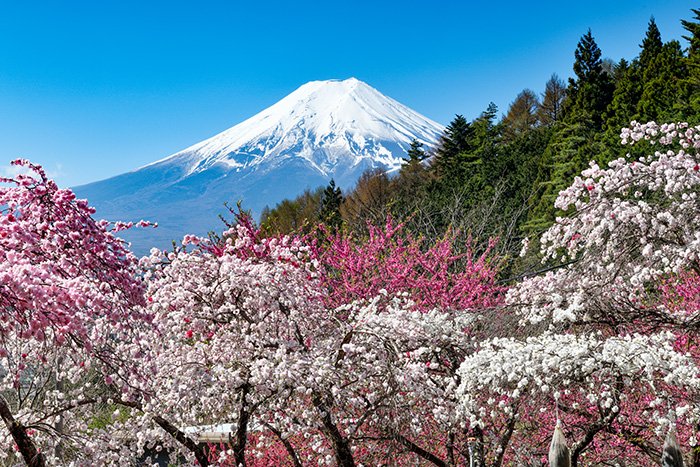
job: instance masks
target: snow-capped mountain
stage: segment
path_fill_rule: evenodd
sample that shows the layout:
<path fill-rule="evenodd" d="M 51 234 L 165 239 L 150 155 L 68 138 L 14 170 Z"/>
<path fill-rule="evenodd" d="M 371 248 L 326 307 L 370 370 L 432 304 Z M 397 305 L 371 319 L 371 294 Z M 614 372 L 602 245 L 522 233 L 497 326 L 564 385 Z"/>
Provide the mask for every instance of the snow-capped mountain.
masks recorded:
<path fill-rule="evenodd" d="M 428 147 L 435 146 L 443 130 L 442 126 L 410 109 L 355 78 L 344 80 L 313 81 L 305 84 L 275 104 L 232 128 L 170 156 L 130 172 L 105 180 L 75 188 L 77 194 L 88 199 L 98 210 L 97 216 L 113 220 L 134 220 L 145 219 L 158 222 L 159 228 L 134 232 L 127 235 L 137 253 L 144 253 L 152 246 L 167 247 L 173 239 L 180 239 L 185 233 L 204 234 L 222 227 L 217 215 L 225 211 L 223 202 L 234 204 L 239 200 L 257 216 L 265 205 L 273 206 L 282 199 L 294 197 L 305 189 L 327 184 L 332 177 L 342 189 L 349 189 L 365 169 L 378 167 L 390 171 L 397 169 L 414 137 Z"/>

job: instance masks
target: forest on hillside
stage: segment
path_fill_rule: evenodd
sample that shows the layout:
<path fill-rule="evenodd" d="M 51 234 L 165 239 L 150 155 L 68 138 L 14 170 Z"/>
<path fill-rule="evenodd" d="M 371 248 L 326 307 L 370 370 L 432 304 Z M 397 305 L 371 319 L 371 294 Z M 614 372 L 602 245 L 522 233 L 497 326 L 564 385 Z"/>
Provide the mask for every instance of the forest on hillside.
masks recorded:
<path fill-rule="evenodd" d="M 398 174 L 387 174 L 378 169 L 366 172 L 350 192 L 342 193 L 331 180 L 329 186 L 305 191 L 296 198 L 285 200 L 272 208 L 266 208 L 261 216 L 263 230 L 270 233 L 307 233 L 320 224 L 362 235 L 367 233 L 367 224 L 381 225 L 389 218 L 404 223 L 411 232 L 432 239 L 440 238 L 450 229 L 486 242 L 490 238 L 499 237 L 498 252 L 509 258 L 508 273 L 528 271 L 530 266 L 521 260 L 513 264 L 524 238 L 535 240 L 563 212 L 554 206 L 555 199 L 592 160 L 603 166 L 620 157 L 638 157 L 645 152 L 621 144 L 621 130 L 632 122 L 677 122 L 700 123 L 700 15 L 694 10 L 692 19 L 683 19 L 684 43 L 675 40 L 665 41 L 652 17 L 639 45 L 640 54 L 631 60 L 623 58 L 616 62 L 605 58 L 590 30 L 582 36 L 574 51 L 573 76 L 566 83 L 555 74 L 545 83 L 542 93 L 527 88 L 517 95 L 501 119 L 494 103 L 472 121 L 459 114 L 449 123 L 438 148 L 428 151 L 415 140 Z"/>

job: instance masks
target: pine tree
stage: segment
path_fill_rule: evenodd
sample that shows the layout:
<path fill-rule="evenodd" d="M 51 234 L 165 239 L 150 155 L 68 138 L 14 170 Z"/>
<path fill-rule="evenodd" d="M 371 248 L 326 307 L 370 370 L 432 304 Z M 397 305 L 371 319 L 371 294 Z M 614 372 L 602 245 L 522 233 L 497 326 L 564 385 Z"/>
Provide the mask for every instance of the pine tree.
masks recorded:
<path fill-rule="evenodd" d="M 420 207 L 422 203 L 422 199 L 425 195 L 425 188 L 430 178 L 430 173 L 423 161 L 428 157 L 423 148 L 423 144 L 414 139 L 401 167 L 398 176 L 392 180 L 392 191 L 394 195 L 394 199 L 392 205 L 392 215 L 398 219 L 405 219 L 415 213 Z"/>
<path fill-rule="evenodd" d="M 425 160 L 427 156 L 423 148 L 424 145 L 414 138 L 411 143 L 410 147 L 407 153 L 407 157 L 403 159 L 407 164 L 413 164 L 420 163 Z"/>
<path fill-rule="evenodd" d="M 688 53 L 691 57 L 700 54 L 700 9 L 691 9 L 694 15 L 694 21 L 688 20 L 681 20 L 681 24 L 686 31 L 690 34 L 682 37 L 689 42 L 689 48 Z"/>
<path fill-rule="evenodd" d="M 343 200 L 343 196 L 340 188 L 336 186 L 335 182 L 332 178 L 327 187 L 325 188 L 321 197 L 320 210 L 320 220 L 328 226 L 334 229 L 338 229 L 342 223 L 342 218 L 340 210 Z"/>
<path fill-rule="evenodd" d="M 637 110 L 642 92 L 641 73 L 639 60 L 635 59 L 630 63 L 622 58 L 616 67 L 615 80 L 615 88 L 611 104 L 608 107 L 605 117 L 605 134 L 606 150 L 601 162 L 606 162 L 625 155 L 625 148 L 620 143 L 620 133 L 622 128 L 628 126 L 631 121 L 638 119 Z"/>
<path fill-rule="evenodd" d="M 546 83 L 544 93 L 543 93 L 541 102 L 537 110 L 537 119 L 542 125 L 549 126 L 560 120 L 563 116 L 564 106 L 564 102 L 566 98 L 566 90 L 565 83 L 554 73 Z"/>
<path fill-rule="evenodd" d="M 470 144 L 473 134 L 473 130 L 469 122 L 461 115 L 456 115 L 452 122 L 448 125 L 442 138 L 434 159 L 433 168 L 440 178 L 454 178 L 458 176 L 459 172 L 458 154 L 469 152 L 471 148 Z"/>
<path fill-rule="evenodd" d="M 612 99 L 613 85 L 610 74 L 603 69 L 603 63 L 601 59 L 601 52 L 589 29 L 579 42 L 575 51 L 575 61 L 573 67 L 576 78 L 570 78 L 568 91 L 570 111 L 574 119 L 581 118 L 581 115 L 588 115 L 599 128 L 603 125 L 603 114 L 608 106 Z"/>
<path fill-rule="evenodd" d="M 639 56 L 639 62 L 643 71 L 646 70 L 649 65 L 661 52 L 663 45 L 660 32 L 653 17 L 652 17 L 649 22 L 645 37 L 640 47 L 642 49 Z"/>
<path fill-rule="evenodd" d="M 538 232 L 549 226 L 558 213 L 554 208 L 554 202 L 560 191 L 566 188 L 588 163 L 592 159 L 603 153 L 603 145 L 594 138 L 598 130 L 590 117 L 576 120 L 567 120 L 559 124 L 542 159 L 537 185 L 540 191 L 539 198 L 535 199 L 525 230 L 530 233 Z"/>

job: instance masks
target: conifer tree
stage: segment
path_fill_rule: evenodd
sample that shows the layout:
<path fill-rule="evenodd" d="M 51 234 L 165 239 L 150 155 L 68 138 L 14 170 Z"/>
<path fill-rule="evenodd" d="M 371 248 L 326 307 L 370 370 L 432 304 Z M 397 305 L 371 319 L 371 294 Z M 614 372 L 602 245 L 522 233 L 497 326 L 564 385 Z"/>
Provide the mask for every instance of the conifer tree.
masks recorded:
<path fill-rule="evenodd" d="M 423 148 L 423 144 L 414 138 L 411 144 L 397 177 L 392 180 L 392 190 L 394 197 L 392 208 L 392 214 L 395 218 L 404 219 L 410 216 L 420 209 L 425 195 L 425 187 L 429 180 L 429 172 L 424 162 L 428 155 Z"/>
<path fill-rule="evenodd" d="M 637 112 L 640 120 L 647 121 L 666 121 L 681 118 L 675 109 L 681 98 L 681 83 L 687 79 L 687 75 L 684 56 L 679 42 L 674 40 L 663 45 L 661 50 L 649 63 L 644 71 L 643 86 Z"/>
<path fill-rule="evenodd" d="M 563 116 L 564 104 L 566 97 L 566 87 L 564 82 L 554 73 L 546 83 L 544 93 L 543 93 L 541 102 L 538 107 L 537 112 L 537 119 L 542 125 L 549 126 L 560 120 Z"/>
<path fill-rule="evenodd" d="M 689 48 L 688 52 L 689 56 L 692 56 L 700 54 L 700 9 L 691 9 L 694 15 L 693 20 L 680 20 L 683 27 L 689 34 L 682 37 L 689 42 Z"/>
<path fill-rule="evenodd" d="M 573 67 L 576 78 L 570 78 L 568 93 L 570 97 L 569 101 L 571 113 L 576 114 L 573 118 L 580 118 L 580 114 L 588 114 L 598 128 L 603 123 L 603 115 L 612 98 L 613 86 L 610 74 L 604 70 L 600 50 L 590 30 L 581 38 L 575 51 L 575 61 Z"/>
<path fill-rule="evenodd" d="M 409 150 L 407 152 L 407 157 L 403 159 L 406 163 L 411 164 L 419 163 L 426 159 L 427 156 L 423 148 L 424 145 L 414 138 L 411 143 Z"/>
<path fill-rule="evenodd" d="M 440 145 L 437 150 L 433 167 L 440 178 L 453 178 L 458 174 L 459 164 L 457 157 L 460 153 L 468 152 L 471 148 L 470 143 L 473 133 L 470 123 L 461 115 L 456 115 L 452 122 L 448 125 L 441 139 Z"/>
<path fill-rule="evenodd" d="M 639 62 L 643 71 L 647 69 L 650 64 L 661 52 L 663 45 L 660 32 L 653 17 L 652 17 L 649 22 L 645 37 L 641 45 L 640 44 L 641 51 L 639 57 Z"/>
<path fill-rule="evenodd" d="M 340 188 L 336 186 L 335 182 L 332 178 L 328 185 L 324 190 L 321 198 L 320 215 L 320 220 L 330 227 L 336 229 L 340 227 L 342 223 L 342 217 L 340 212 L 340 208 L 343 201 L 343 196 Z"/>
<path fill-rule="evenodd" d="M 682 37 L 689 42 L 686 63 L 687 77 L 681 83 L 681 90 L 682 110 L 684 115 L 690 123 L 695 123 L 699 121 L 698 114 L 700 114 L 700 9 L 692 9 L 693 15 L 693 20 L 682 20 L 681 24 L 688 34 Z"/>
<path fill-rule="evenodd" d="M 569 119 L 559 124 L 544 155 L 537 184 L 540 191 L 540 196 L 533 205 L 525 230 L 530 233 L 537 232 L 550 225 L 558 213 L 553 208 L 554 202 L 560 191 L 567 187 L 571 182 L 590 161 L 603 152 L 603 145 L 595 139 L 597 130 L 593 121 L 589 117 L 579 119 Z"/>
<path fill-rule="evenodd" d="M 539 105 L 539 101 L 536 94 L 531 89 L 525 89 L 518 94 L 510 106 L 508 112 L 502 121 L 504 135 L 506 139 L 510 140 L 530 130 L 538 123 L 537 112 Z"/>
<path fill-rule="evenodd" d="M 638 59 L 634 59 L 631 63 L 622 58 L 616 67 L 615 80 L 615 88 L 612 99 L 605 116 L 605 134 L 606 150 L 603 162 L 615 159 L 624 155 L 625 148 L 619 144 L 621 129 L 629 125 L 630 121 L 638 119 L 637 110 L 641 96 L 642 90 L 640 63 Z"/>

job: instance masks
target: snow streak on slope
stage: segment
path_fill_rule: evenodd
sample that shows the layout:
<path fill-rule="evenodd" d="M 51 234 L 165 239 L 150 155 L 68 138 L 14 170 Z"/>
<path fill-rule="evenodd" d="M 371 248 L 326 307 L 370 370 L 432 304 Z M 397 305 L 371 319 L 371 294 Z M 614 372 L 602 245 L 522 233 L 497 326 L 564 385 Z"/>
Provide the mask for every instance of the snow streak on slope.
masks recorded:
<path fill-rule="evenodd" d="M 158 247 L 187 233 L 203 234 L 219 227 L 216 214 L 222 212 L 224 200 L 233 203 L 240 200 L 257 215 L 265 205 L 273 206 L 283 198 L 296 196 L 304 189 L 326 184 L 332 177 L 344 189 L 350 188 L 362 172 L 368 168 L 397 169 L 414 137 L 429 147 L 434 146 L 443 130 L 442 126 L 424 117 L 359 80 L 351 78 L 346 80 L 313 81 L 302 86 L 275 104 L 247 120 L 213 137 L 135 171 L 75 189 L 79 195 L 87 197 L 98 209 L 98 215 L 110 219 L 131 220 L 137 217 L 157 221 L 161 224 L 157 234 L 136 234 L 134 249 L 140 252 L 146 251 L 149 242 Z"/>

